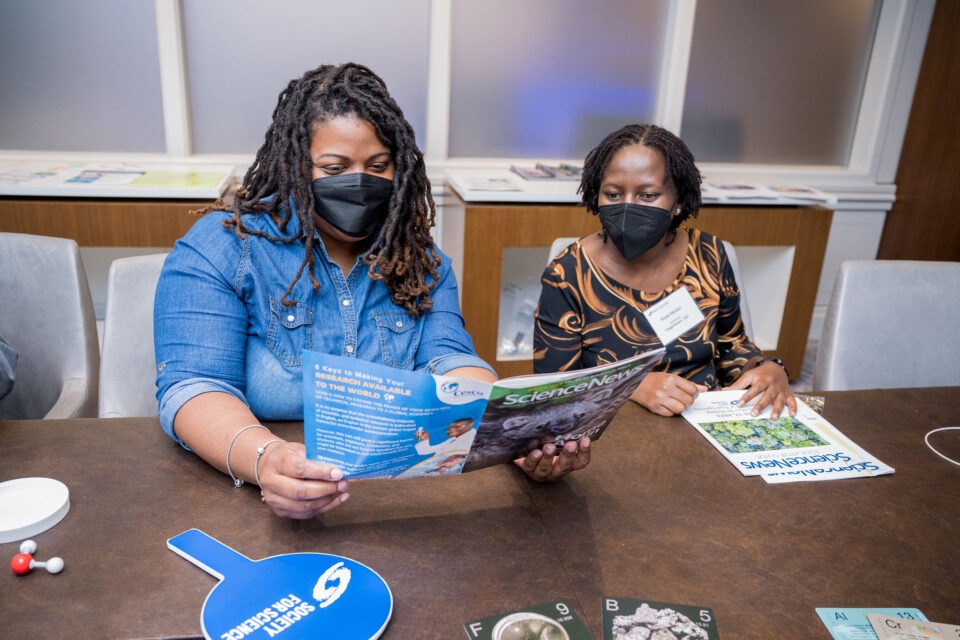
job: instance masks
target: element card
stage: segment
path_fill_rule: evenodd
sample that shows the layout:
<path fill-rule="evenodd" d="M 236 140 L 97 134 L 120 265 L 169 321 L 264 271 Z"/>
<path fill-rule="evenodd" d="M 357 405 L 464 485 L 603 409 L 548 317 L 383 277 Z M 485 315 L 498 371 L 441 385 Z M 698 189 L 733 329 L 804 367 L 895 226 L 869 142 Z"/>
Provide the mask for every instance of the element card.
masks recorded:
<path fill-rule="evenodd" d="M 876 640 L 877 636 L 865 614 L 876 613 L 903 618 L 922 621 L 928 620 L 918 609 L 905 607 L 897 608 L 839 608 L 819 607 L 815 610 L 834 639 L 835 640 Z"/>
<path fill-rule="evenodd" d="M 635 638 L 672 637 L 681 640 L 720 640 L 715 619 L 712 609 L 705 607 L 649 601 L 629 598 L 602 596 L 603 640 L 631 640 Z"/>
<path fill-rule="evenodd" d="M 519 640 L 530 638 L 541 640 L 595 640 L 567 601 L 560 600 L 488 617 L 465 623 L 464 627 L 470 640 Z"/>

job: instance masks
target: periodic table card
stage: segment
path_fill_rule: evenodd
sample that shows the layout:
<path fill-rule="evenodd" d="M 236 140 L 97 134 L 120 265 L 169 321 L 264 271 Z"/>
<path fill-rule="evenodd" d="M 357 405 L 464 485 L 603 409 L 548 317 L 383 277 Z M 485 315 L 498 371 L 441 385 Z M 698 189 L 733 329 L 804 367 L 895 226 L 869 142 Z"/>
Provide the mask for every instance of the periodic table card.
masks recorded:
<path fill-rule="evenodd" d="M 671 637 L 681 640 L 720 640 L 713 610 L 707 607 L 659 602 L 629 598 L 602 596 L 603 640 L 630 640 L 634 638 Z M 663 635 L 663 630 L 673 635 Z M 661 631 L 660 636 L 655 633 Z"/>
<path fill-rule="evenodd" d="M 876 633 L 879 640 L 928 640 L 932 638 L 941 638 L 945 640 L 960 640 L 960 626 L 949 624 L 920 621 L 870 613 L 867 617 Z"/>
<path fill-rule="evenodd" d="M 470 640 L 519 640 L 529 638 L 540 640 L 595 640 L 567 601 L 558 600 L 483 618 L 465 623 L 464 627 Z"/>

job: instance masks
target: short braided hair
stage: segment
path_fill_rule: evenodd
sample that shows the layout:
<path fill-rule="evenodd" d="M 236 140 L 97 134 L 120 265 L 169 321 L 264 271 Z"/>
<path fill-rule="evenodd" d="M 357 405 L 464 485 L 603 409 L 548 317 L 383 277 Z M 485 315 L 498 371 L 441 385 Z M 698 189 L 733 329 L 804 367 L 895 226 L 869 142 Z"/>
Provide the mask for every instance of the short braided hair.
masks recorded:
<path fill-rule="evenodd" d="M 428 296 L 436 281 L 441 260 L 434 247 L 429 231 L 435 224 L 435 208 L 422 154 L 416 144 L 414 131 L 389 93 L 383 80 L 367 67 L 352 62 L 337 66 L 323 65 L 290 82 L 280 94 L 263 142 L 245 176 L 232 207 L 224 207 L 222 200 L 200 212 L 229 209 L 234 215 L 222 224 L 239 235 L 250 234 L 275 242 L 291 243 L 303 237 L 305 245 L 305 256 L 295 277 L 280 300 L 286 307 L 298 303 L 289 297 L 305 269 L 315 290 L 321 288 L 313 273 L 315 234 L 310 145 L 314 127 L 331 118 L 353 116 L 371 123 L 379 140 L 389 149 L 394 164 L 393 191 L 386 219 L 378 230 L 364 261 L 370 267 L 369 278 L 384 280 L 393 301 L 415 319 L 432 307 L 432 301 Z M 275 236 L 249 228 L 242 221 L 242 214 L 271 215 L 283 235 L 294 211 L 300 222 L 299 235 Z"/>
<path fill-rule="evenodd" d="M 666 129 L 651 124 L 632 124 L 615 131 L 604 138 L 586 157 L 578 193 L 582 193 L 582 202 L 589 212 L 597 215 L 599 208 L 599 195 L 604 175 L 612 158 L 621 148 L 633 144 L 639 144 L 658 151 L 664 163 L 666 180 L 676 193 L 680 214 L 673 217 L 670 229 L 676 229 L 684 220 L 698 215 L 701 204 L 701 174 L 697 168 L 691 151 L 681 139 Z"/>

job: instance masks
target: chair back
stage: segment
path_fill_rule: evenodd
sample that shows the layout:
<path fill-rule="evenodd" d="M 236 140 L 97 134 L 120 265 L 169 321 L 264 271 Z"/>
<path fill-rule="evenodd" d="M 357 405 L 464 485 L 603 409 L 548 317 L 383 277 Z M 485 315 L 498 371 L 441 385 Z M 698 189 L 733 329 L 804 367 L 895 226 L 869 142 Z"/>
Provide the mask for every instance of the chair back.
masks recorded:
<path fill-rule="evenodd" d="M 109 270 L 99 389 L 99 414 L 100 418 L 158 416 L 158 405 L 156 397 L 156 371 L 153 326 L 154 296 L 162 267 L 167 253 L 118 259 L 113 261 Z"/>
<path fill-rule="evenodd" d="M 76 242 L 69 239 L 24 234 L 0 233 L 0 333 L 19 356 L 13 390 L 0 403 L 0 419 L 51 419 L 93 417 L 97 416 L 97 400 L 99 349 L 94 308 L 86 275 Z"/>
<path fill-rule="evenodd" d="M 578 237 L 559 237 L 554 240 L 551 246 L 547 262 L 548 264 L 554 260 L 561 251 L 579 239 Z"/>
<path fill-rule="evenodd" d="M 960 385 L 960 333 L 957 329 L 960 315 L 960 262 L 879 261 L 849 261 L 842 263 L 835 282 L 818 349 L 813 385 L 816 390 L 838 390 L 943 386 Z"/>
<path fill-rule="evenodd" d="M 726 253 L 737 284 L 740 291 L 740 313 L 745 333 L 750 340 L 753 340 L 752 321 L 743 280 L 740 269 L 737 255 L 734 246 L 727 241 L 722 241 Z"/>

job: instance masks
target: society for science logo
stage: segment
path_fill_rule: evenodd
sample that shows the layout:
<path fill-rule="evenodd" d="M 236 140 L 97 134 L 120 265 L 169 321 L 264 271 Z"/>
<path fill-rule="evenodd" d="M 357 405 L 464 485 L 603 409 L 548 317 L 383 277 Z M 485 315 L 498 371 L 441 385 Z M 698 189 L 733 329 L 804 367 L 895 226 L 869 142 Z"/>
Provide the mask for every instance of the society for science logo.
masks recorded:
<path fill-rule="evenodd" d="M 348 586 L 351 576 L 350 570 L 344 566 L 344 562 L 338 562 L 330 567 L 321 575 L 316 584 L 313 591 L 313 597 L 318 603 L 320 608 L 325 608 L 334 602 L 341 596 Z"/>

